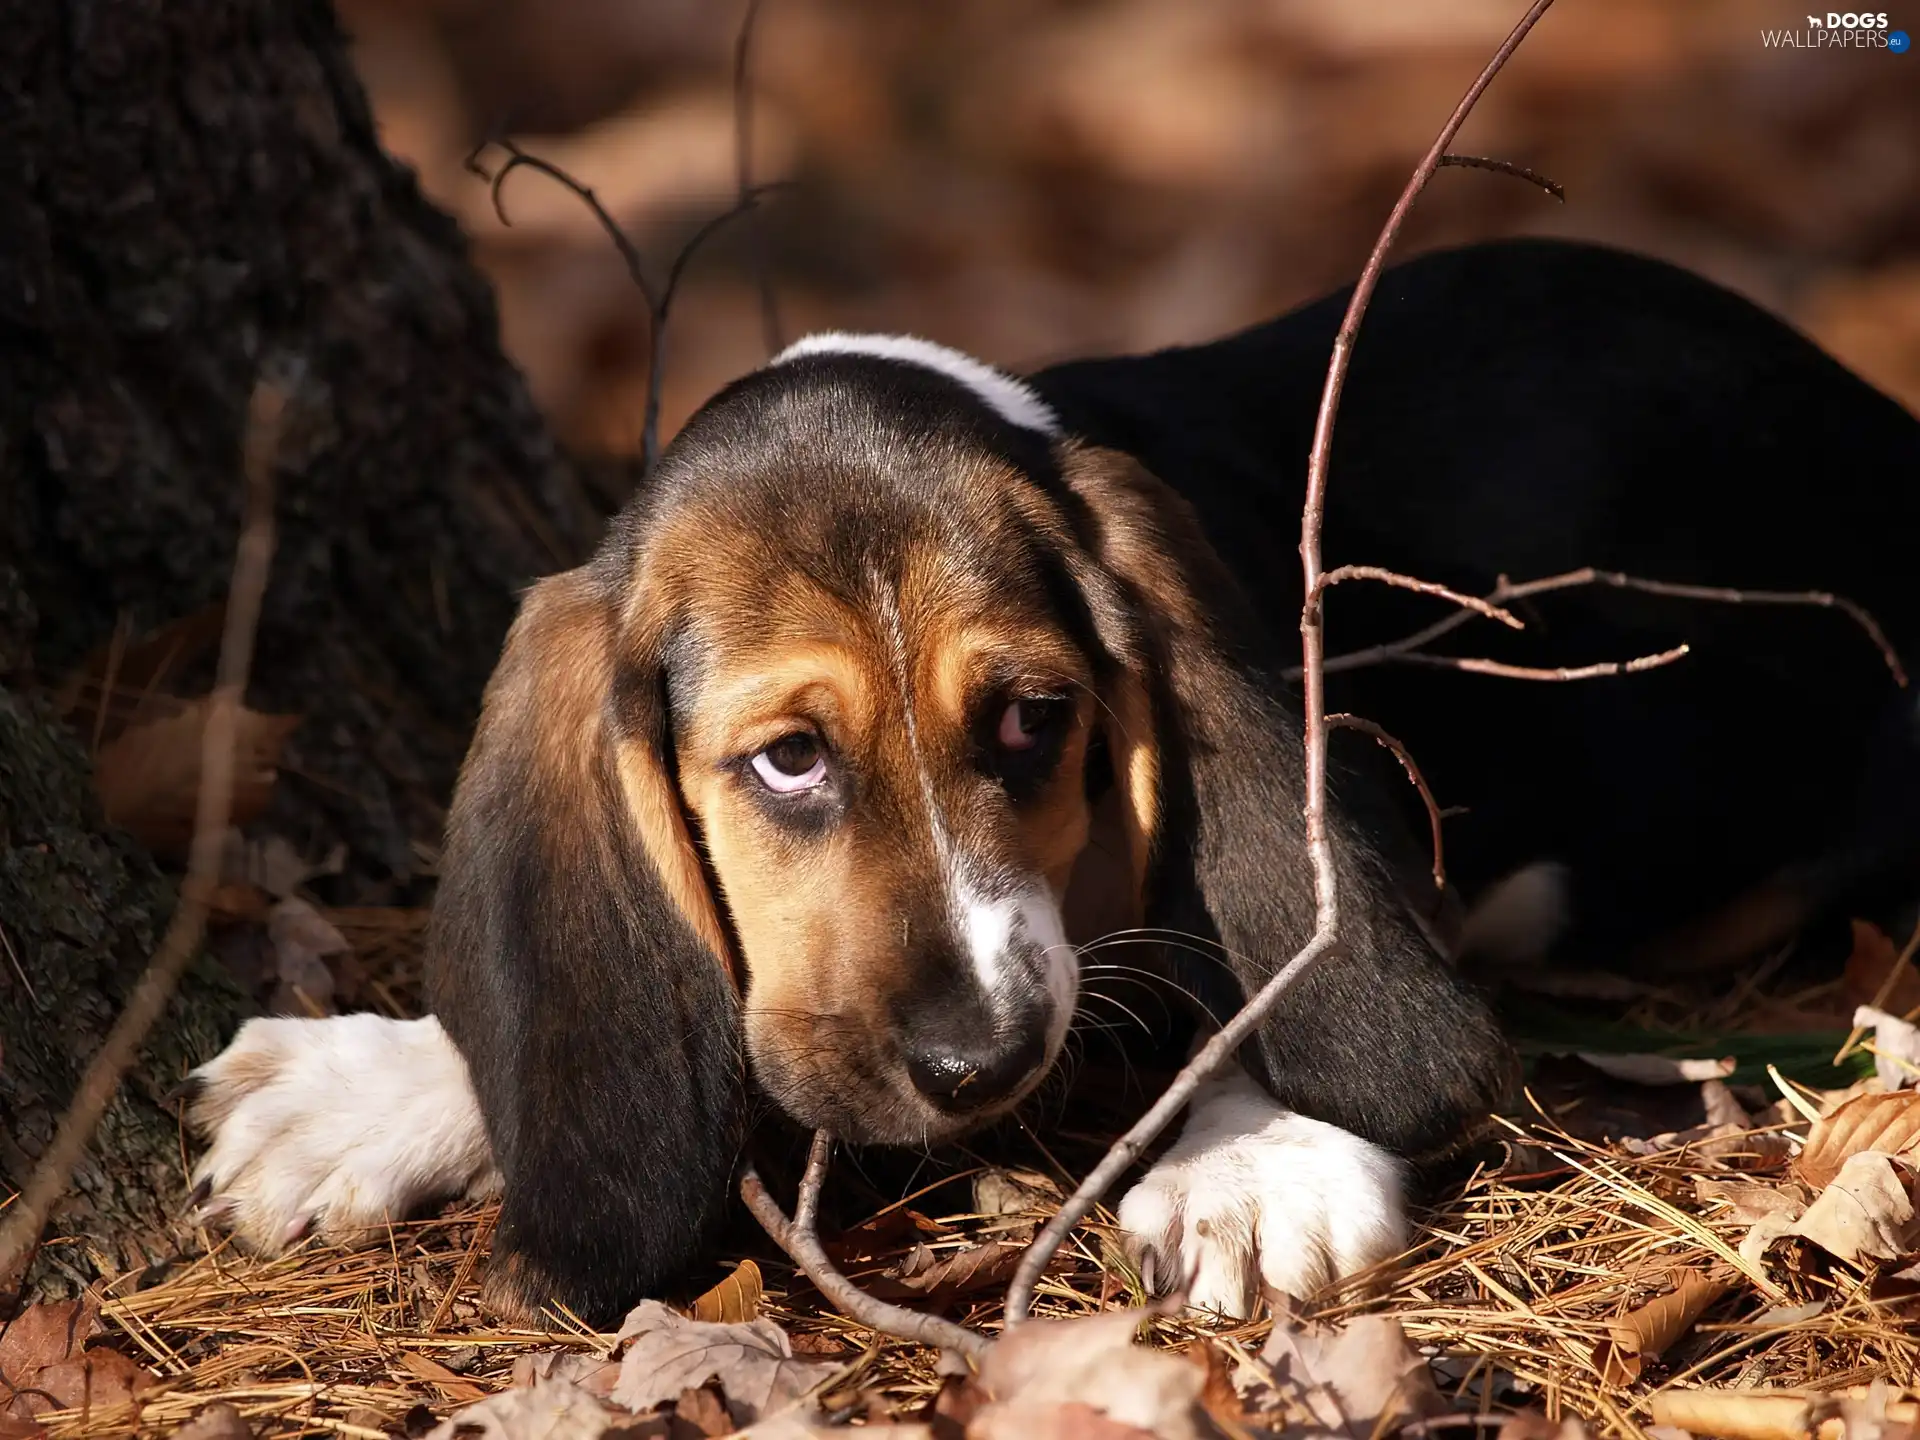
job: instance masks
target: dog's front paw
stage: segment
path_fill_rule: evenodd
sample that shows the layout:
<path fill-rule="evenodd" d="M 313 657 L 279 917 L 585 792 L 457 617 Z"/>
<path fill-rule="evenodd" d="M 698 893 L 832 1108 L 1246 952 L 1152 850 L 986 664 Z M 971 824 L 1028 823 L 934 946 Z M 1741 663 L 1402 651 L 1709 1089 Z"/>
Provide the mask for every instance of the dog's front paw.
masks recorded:
<path fill-rule="evenodd" d="M 1251 1318 L 1265 1290 L 1300 1297 L 1386 1259 L 1405 1247 L 1403 1167 L 1394 1156 L 1345 1130 L 1285 1110 L 1244 1073 L 1233 1068 L 1201 1086 L 1180 1139 L 1119 1204 L 1118 1218 L 1150 1288 L 1162 1292 L 1185 1288 L 1191 1306 L 1239 1319 Z"/>
<path fill-rule="evenodd" d="M 479 1109 L 462 1057 L 434 1018 L 402 1022 L 368 1013 L 322 1019 L 260 1018 L 246 1022 L 226 1050 L 193 1073 L 188 1082 L 188 1122 L 213 1143 L 193 1172 L 196 1219 L 227 1228 L 257 1253 L 273 1254 L 309 1232 L 344 1241 L 403 1217 L 427 1201 L 486 1190 L 497 1181 Z"/>

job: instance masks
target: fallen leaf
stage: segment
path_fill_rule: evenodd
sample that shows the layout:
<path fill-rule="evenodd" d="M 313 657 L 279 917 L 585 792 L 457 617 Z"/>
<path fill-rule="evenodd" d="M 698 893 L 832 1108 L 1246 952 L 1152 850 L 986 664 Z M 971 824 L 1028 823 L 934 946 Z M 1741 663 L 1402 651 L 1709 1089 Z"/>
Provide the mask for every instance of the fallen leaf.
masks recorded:
<path fill-rule="evenodd" d="M 1722 1079 L 1734 1073 L 1737 1065 L 1733 1058 L 1683 1059 L 1651 1054 L 1619 1054 L 1579 1052 L 1577 1058 L 1613 1078 L 1645 1085 L 1666 1085 Z"/>
<path fill-rule="evenodd" d="M 217 1402 L 200 1411 L 194 1418 L 173 1433 L 171 1440 L 252 1440 L 252 1432 L 245 1419 L 233 1405 L 223 1402 Z"/>
<path fill-rule="evenodd" d="M 1773 1185 L 1747 1181 L 1722 1180 L 1696 1175 L 1694 1181 L 1696 1199 L 1704 1203 L 1717 1201 L 1729 1207 L 1730 1218 L 1750 1224 L 1770 1215 L 1790 1213 L 1796 1219 L 1811 1197 L 1797 1185 Z"/>
<path fill-rule="evenodd" d="M 1247 1423 L 1247 1411 L 1231 1379 L 1232 1372 L 1226 1355 L 1221 1347 L 1209 1340 L 1203 1338 L 1194 1342 L 1184 1353 L 1186 1358 L 1202 1372 L 1204 1381 L 1199 1403 L 1210 1417 L 1230 1435 L 1237 1429 L 1245 1430 Z"/>
<path fill-rule="evenodd" d="M 1119 1440 L 1140 1431 L 1163 1440 L 1200 1440 L 1203 1431 L 1197 1404 L 1206 1380 L 1196 1366 L 1168 1353 L 1136 1345 L 1133 1340 L 1146 1311 L 1111 1311 L 1068 1320 L 1031 1320 L 992 1346 L 980 1362 L 979 1381 L 993 1399 L 974 1416 L 966 1431 L 970 1440 L 1009 1440 L 1013 1437 L 1066 1436 Z M 1060 1414 L 1065 1407 L 1083 1407 L 1098 1413 L 1109 1428 L 1093 1430 L 1094 1421 L 1076 1409 Z M 1071 1422 L 1080 1423 L 1080 1430 L 1057 1428 Z"/>
<path fill-rule="evenodd" d="M 973 1212 L 983 1216 L 1017 1215 L 1050 1210 L 1062 1199 L 1059 1187 L 1047 1176 L 1031 1171 L 989 1167 L 975 1177 L 972 1186 Z"/>
<path fill-rule="evenodd" d="M 1705 1121 L 1708 1126 L 1730 1125 L 1744 1128 L 1752 1126 L 1752 1119 L 1724 1081 L 1716 1078 L 1704 1081 L 1700 1087 Z"/>
<path fill-rule="evenodd" d="M 183 859 L 191 843 L 197 811 L 205 730 L 213 702 L 205 698 L 183 704 L 173 713 L 132 726 L 99 750 L 94 763 L 94 784 L 108 821 L 128 832 L 150 852 L 172 859 Z M 237 713 L 230 821 L 239 826 L 263 812 L 277 777 L 278 758 L 301 717 L 265 714 L 241 707 Z"/>
<path fill-rule="evenodd" d="M 88 1349 L 85 1343 L 101 1329 L 95 1307 L 79 1300 L 30 1305 L 0 1331 L 0 1403 L 11 1417 L 28 1420 L 50 1411 L 75 1408 L 106 1409 L 132 1402 L 157 1382 L 152 1374 L 130 1358 L 105 1346 Z"/>
<path fill-rule="evenodd" d="M 1019 1401 L 987 1407 L 966 1429 L 966 1440 L 1161 1440 L 1160 1433 L 1119 1421 L 1083 1401 L 1046 1404 Z"/>
<path fill-rule="evenodd" d="M 1748 1391 L 1701 1390 L 1660 1390 L 1650 1398 L 1650 1411 L 1655 1423 L 1675 1427 L 1695 1435 L 1718 1437 L 1722 1440 L 1806 1440 L 1812 1427 L 1813 1407 L 1804 1396 Z"/>
<path fill-rule="evenodd" d="M 1834 1180 L 1812 1201 L 1792 1231 L 1844 1261 L 1858 1265 L 1863 1257 L 1894 1259 L 1911 1249 L 1915 1230 L 1910 1178 L 1895 1159 L 1879 1151 L 1862 1151 L 1849 1157 Z"/>
<path fill-rule="evenodd" d="M 1852 922 L 1853 946 L 1845 966 L 1843 980 L 1844 993 L 1857 1004 L 1875 1006 L 1903 1014 L 1920 1005 L 1920 976 L 1911 964 L 1901 968 L 1891 990 L 1887 990 L 1888 980 L 1894 976 L 1901 949 L 1890 937 L 1869 922 L 1855 918 Z"/>
<path fill-rule="evenodd" d="M 694 1319 L 714 1323 L 745 1323 L 758 1317 L 763 1290 L 763 1279 L 756 1261 L 745 1259 L 725 1278 L 693 1301 L 690 1310 Z"/>
<path fill-rule="evenodd" d="M 1287 1315 L 1277 1316 L 1261 1357 L 1278 1378 L 1297 1388 L 1310 1414 L 1326 1429 L 1340 1429 L 1363 1440 L 1444 1407 L 1425 1361 L 1408 1343 L 1400 1322 L 1385 1316 L 1362 1316 L 1332 1330 L 1309 1330 Z"/>
<path fill-rule="evenodd" d="M 1792 1166 L 1795 1176 L 1818 1190 L 1831 1183 L 1851 1156 L 1868 1150 L 1888 1154 L 1910 1154 L 1920 1149 L 1920 1092 L 1902 1091 L 1857 1095 L 1811 1126 L 1804 1147 Z"/>
<path fill-rule="evenodd" d="M 1705 1310 L 1733 1287 L 1729 1281 L 1711 1278 L 1696 1269 L 1686 1268 L 1676 1272 L 1673 1289 L 1609 1323 L 1607 1336 L 1593 1347 L 1593 1360 L 1605 1383 L 1622 1386 L 1640 1378 L 1646 1359 L 1656 1359 L 1691 1328 Z"/>
<path fill-rule="evenodd" d="M 618 1336 L 627 1344 L 611 1399 L 635 1411 L 644 1412 L 712 1380 L 718 1380 L 735 1423 L 744 1426 L 795 1404 L 842 1370 L 838 1365 L 794 1359 L 787 1335 L 772 1320 L 760 1319 L 745 1324 L 717 1324 L 683 1317 L 657 1301 L 644 1301 L 628 1315 Z"/>
<path fill-rule="evenodd" d="M 617 1361 L 575 1351 L 543 1351 L 517 1356 L 512 1369 L 511 1382 L 514 1387 L 526 1388 L 544 1380 L 562 1381 L 576 1385 L 601 1399 L 608 1398 L 617 1382 L 620 1367 Z"/>
<path fill-rule="evenodd" d="M 98 646 L 64 679 L 56 693 L 56 708 L 90 740 L 110 741 L 129 725 L 148 718 L 155 706 L 165 707 L 170 699 L 163 692 L 170 674 L 214 648 L 222 636 L 226 602 L 218 601 L 129 642 L 123 632 Z"/>
<path fill-rule="evenodd" d="M 1590 1433 L 1584 1422 L 1576 1416 L 1568 1416 L 1556 1422 L 1539 1411 L 1523 1411 L 1507 1417 L 1496 1432 L 1495 1440 L 1590 1440 Z"/>
<path fill-rule="evenodd" d="M 461 1404 L 475 1403 L 485 1398 L 487 1392 L 485 1388 L 456 1374 L 431 1358 L 417 1352 L 402 1350 L 399 1355 L 399 1364 L 416 1378 L 434 1386 L 446 1400 Z"/>
<path fill-rule="evenodd" d="M 269 911 L 267 931 L 275 962 L 275 972 L 280 989 L 275 1008 L 292 1014 L 307 1011 L 330 1012 L 337 985 L 327 958 L 345 953 L 352 948 L 340 931 L 304 900 L 293 898 L 280 901 Z"/>
<path fill-rule="evenodd" d="M 1857 1008 L 1853 1017 L 1853 1026 L 1872 1032 L 1872 1047 L 1875 1057 L 1877 1078 L 1892 1092 L 1920 1084 L 1920 1027 L 1872 1006 L 1862 1005 Z"/>
<path fill-rule="evenodd" d="M 919 1298 L 936 1311 L 963 1295 L 999 1287 L 1012 1276 L 1026 1247 L 1017 1244 L 995 1241 L 966 1247 L 945 1256 L 925 1245 L 918 1245 L 897 1265 L 866 1286 L 879 1298 L 889 1300 Z"/>
<path fill-rule="evenodd" d="M 735 1432 L 736 1428 L 720 1398 L 709 1388 L 684 1390 L 675 1403 L 674 1411 L 676 1419 L 704 1436 L 713 1437 L 724 1436 Z"/>
<path fill-rule="evenodd" d="M 428 1440 L 602 1440 L 664 1440 L 671 1434 L 671 1416 L 639 1418 L 613 1410 L 582 1388 L 560 1380 L 541 1379 L 529 1388 L 505 1390 L 457 1411 L 431 1431 Z"/>

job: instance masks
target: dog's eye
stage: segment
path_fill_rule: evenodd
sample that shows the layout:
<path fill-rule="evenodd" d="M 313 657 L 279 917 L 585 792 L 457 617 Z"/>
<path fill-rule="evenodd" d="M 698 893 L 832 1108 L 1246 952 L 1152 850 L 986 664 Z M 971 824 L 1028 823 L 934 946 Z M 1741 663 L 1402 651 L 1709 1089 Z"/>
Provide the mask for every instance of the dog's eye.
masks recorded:
<path fill-rule="evenodd" d="M 825 755 L 817 737 L 808 732 L 796 732 L 781 738 L 752 758 L 752 768 L 763 784 L 776 793 L 788 794 L 813 789 L 824 783 L 827 772 Z"/>
<path fill-rule="evenodd" d="M 1001 715 L 996 732 L 997 743 L 1005 750 L 1020 751 L 1034 748 L 1056 715 L 1061 702 L 1053 699 L 1022 698 L 1011 700 Z"/>

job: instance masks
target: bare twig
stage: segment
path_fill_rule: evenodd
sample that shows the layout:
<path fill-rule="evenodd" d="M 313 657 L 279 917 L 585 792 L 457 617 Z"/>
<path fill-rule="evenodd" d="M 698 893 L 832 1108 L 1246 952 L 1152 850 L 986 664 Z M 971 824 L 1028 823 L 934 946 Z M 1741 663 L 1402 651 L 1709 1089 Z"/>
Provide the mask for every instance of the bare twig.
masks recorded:
<path fill-rule="evenodd" d="M 1333 856 L 1326 829 L 1327 737 L 1324 702 L 1321 537 L 1334 425 L 1357 333 L 1392 245 L 1408 213 L 1478 99 L 1553 0 L 1536 0 L 1469 88 L 1402 191 L 1355 286 L 1333 347 L 1310 454 L 1300 545 L 1304 596 L 1301 625 L 1304 672 L 1306 776 L 1305 822 L 1316 895 L 1316 929 L 1306 946 L 1281 968 L 1194 1057 L 1145 1116 L 1128 1131 L 1046 1225 L 1023 1256 L 1006 1296 L 1006 1324 L 1011 1328 L 1028 1318 L 1037 1281 L 1069 1232 L 1187 1102 L 1199 1085 L 1248 1037 L 1286 990 L 1338 946 L 1338 909 Z"/>
<path fill-rule="evenodd" d="M 1448 153 L 1441 157 L 1440 164 L 1445 166 L 1480 169 L 1504 174 L 1521 179 L 1538 187 L 1563 204 L 1566 198 L 1564 187 L 1552 179 L 1529 168 L 1510 162 L 1492 158 Z"/>
<path fill-rule="evenodd" d="M 1496 606 L 1554 591 L 1591 585 L 1712 603 L 1805 606 L 1834 609 L 1852 618 L 1875 646 L 1898 686 L 1904 688 L 1910 683 L 1901 660 L 1870 611 L 1846 597 L 1823 591 L 1772 591 L 1699 586 L 1658 581 L 1590 567 L 1514 584 L 1503 576 L 1486 600 Z M 1470 616 L 1455 613 L 1400 639 L 1325 660 L 1326 673 L 1336 673 L 1401 659 L 1466 624 Z"/>
<path fill-rule="evenodd" d="M 733 89 L 736 159 L 736 192 L 741 202 L 756 189 L 752 181 L 754 97 L 751 66 L 751 44 L 762 0 L 747 0 L 734 51 Z M 759 293 L 764 343 L 769 359 L 783 347 L 783 333 L 763 227 L 756 212 L 748 217 L 748 237 L 752 266 Z"/>
<path fill-rule="evenodd" d="M 864 1292 L 832 1265 L 817 1236 L 816 1221 L 818 1202 L 833 1141 L 826 1131 L 815 1132 L 793 1219 L 789 1220 L 751 1165 L 744 1170 L 740 1183 L 741 1196 L 754 1216 L 821 1291 L 845 1316 L 878 1332 L 918 1343 L 953 1350 L 973 1360 L 984 1354 L 991 1341 L 937 1316 L 912 1311 L 880 1300 Z"/>
<path fill-rule="evenodd" d="M 1668 665 L 1690 654 L 1690 647 L 1684 643 L 1668 650 L 1624 661 L 1602 662 L 1576 667 L 1533 667 L 1509 664 L 1483 658 L 1443 656 L 1412 652 L 1394 657 L 1397 662 L 1505 678 L 1545 682 L 1568 682 L 1639 673 Z"/>
<path fill-rule="evenodd" d="M 160 944 L 105 1041 L 88 1066 L 49 1146 L 0 1226 L 0 1285 L 10 1290 L 25 1272 L 53 1203 L 57 1200 L 146 1035 L 162 1012 L 188 962 L 199 951 L 210 895 L 218 882 L 223 843 L 229 820 L 238 725 L 274 543 L 273 474 L 287 396 L 277 384 L 262 380 L 251 398 L 244 452 L 245 504 L 216 675 L 202 738 L 201 772 L 189 865 L 178 904 Z"/>
<path fill-rule="evenodd" d="M 518 169 L 530 169 L 567 188 L 585 204 L 616 247 L 636 288 L 641 292 L 649 313 L 649 364 L 642 430 L 642 472 L 650 473 L 659 457 L 658 425 L 664 374 L 664 349 L 671 307 L 688 265 L 708 239 L 733 220 L 754 210 L 764 196 L 789 187 L 787 182 L 774 182 L 742 191 L 734 205 L 700 225 L 672 261 L 665 286 L 657 290 L 646 274 L 644 262 L 636 245 L 596 195 L 595 191 L 558 165 L 525 151 L 512 139 L 494 138 L 482 143 L 465 161 L 467 169 L 489 182 L 494 211 L 504 226 L 512 224 L 504 209 L 503 188 L 505 180 Z M 490 146 L 504 151 L 509 159 L 496 171 L 488 171 L 479 158 Z"/>
<path fill-rule="evenodd" d="M 1349 729 L 1368 735 L 1394 755 L 1423 801 L 1430 821 L 1432 852 L 1432 875 L 1437 892 L 1446 889 L 1442 828 L 1442 813 L 1421 771 L 1403 743 L 1374 722 L 1352 714 L 1341 712 L 1327 715 L 1324 720 L 1329 727 Z"/>
<path fill-rule="evenodd" d="M 1317 606 L 1328 588 L 1345 581 L 1359 579 L 1373 580 L 1426 595 L 1445 599 L 1464 609 L 1499 622 L 1515 630 L 1524 628 L 1523 622 L 1496 603 L 1456 591 L 1434 582 L 1424 581 L 1376 566 L 1351 564 L 1337 567 L 1323 574 L 1310 603 Z"/>

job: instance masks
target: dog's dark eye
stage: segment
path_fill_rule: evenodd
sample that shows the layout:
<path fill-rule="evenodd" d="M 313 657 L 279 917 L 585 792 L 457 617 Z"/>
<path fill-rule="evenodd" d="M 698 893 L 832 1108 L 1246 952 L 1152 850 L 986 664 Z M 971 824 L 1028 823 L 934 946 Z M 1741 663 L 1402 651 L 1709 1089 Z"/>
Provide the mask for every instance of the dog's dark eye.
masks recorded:
<path fill-rule="evenodd" d="M 777 793 L 788 794 L 814 789 L 825 782 L 827 774 L 825 753 L 817 737 L 809 732 L 796 732 L 781 738 L 753 757 L 751 763 L 755 774 L 767 788 Z"/>
<path fill-rule="evenodd" d="M 1057 715 L 1062 702 L 1044 698 L 1017 698 L 1008 703 L 998 722 L 995 739 L 1001 748 L 1010 751 L 1030 750 L 1037 745 Z"/>

